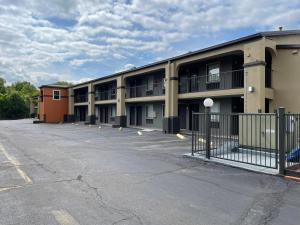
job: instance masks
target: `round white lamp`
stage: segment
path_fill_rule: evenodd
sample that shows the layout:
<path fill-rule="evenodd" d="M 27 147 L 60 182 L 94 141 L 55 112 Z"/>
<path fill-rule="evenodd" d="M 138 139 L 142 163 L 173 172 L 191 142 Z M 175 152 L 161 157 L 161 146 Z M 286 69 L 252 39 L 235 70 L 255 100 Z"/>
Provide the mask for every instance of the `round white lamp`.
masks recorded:
<path fill-rule="evenodd" d="M 212 99 L 210 98 L 206 98 L 203 103 L 206 108 L 211 108 L 212 107 L 214 103 Z"/>

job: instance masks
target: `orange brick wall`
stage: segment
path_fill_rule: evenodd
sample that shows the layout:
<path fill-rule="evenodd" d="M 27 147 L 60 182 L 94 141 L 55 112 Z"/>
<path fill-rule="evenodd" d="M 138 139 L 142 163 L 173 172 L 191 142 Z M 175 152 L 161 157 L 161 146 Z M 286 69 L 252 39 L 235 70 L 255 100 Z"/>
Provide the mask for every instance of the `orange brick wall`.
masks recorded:
<path fill-rule="evenodd" d="M 52 87 L 42 87 L 41 90 L 41 94 L 43 91 L 43 99 L 42 103 L 40 100 L 39 105 L 39 110 L 40 120 L 49 123 L 56 123 L 63 122 L 64 120 L 64 115 L 68 114 L 68 89 L 66 88 Z M 59 100 L 53 100 L 53 90 L 60 90 L 61 94 L 61 99 Z"/>

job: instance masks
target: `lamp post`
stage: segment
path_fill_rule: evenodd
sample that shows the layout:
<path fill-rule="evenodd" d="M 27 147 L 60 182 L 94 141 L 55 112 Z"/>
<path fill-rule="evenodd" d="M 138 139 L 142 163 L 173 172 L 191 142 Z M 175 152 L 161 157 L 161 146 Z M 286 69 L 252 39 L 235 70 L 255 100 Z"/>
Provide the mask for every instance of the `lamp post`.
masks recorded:
<path fill-rule="evenodd" d="M 205 131 L 206 135 L 206 158 L 209 159 L 210 159 L 210 151 L 211 145 L 210 147 L 211 139 L 211 107 L 212 107 L 214 103 L 212 99 L 210 98 L 206 98 L 203 103 L 203 104 L 205 107 L 205 121 L 206 127 Z"/>

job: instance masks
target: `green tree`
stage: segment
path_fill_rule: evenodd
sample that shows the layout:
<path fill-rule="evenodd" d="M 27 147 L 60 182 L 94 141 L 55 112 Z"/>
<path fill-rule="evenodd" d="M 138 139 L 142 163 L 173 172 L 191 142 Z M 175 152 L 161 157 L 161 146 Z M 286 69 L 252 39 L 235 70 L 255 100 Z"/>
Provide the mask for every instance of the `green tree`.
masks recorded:
<path fill-rule="evenodd" d="M 5 86 L 5 80 L 2 78 L 0 78 L 0 119 L 13 119 L 24 118 L 29 116 L 29 113 L 30 99 L 35 96 L 39 95 L 39 92 L 37 88 L 29 82 L 24 81 L 20 82 L 17 82 L 9 86 Z"/>
<path fill-rule="evenodd" d="M 2 78 L 0 76 L 0 94 L 4 94 L 6 91 L 6 89 L 5 85 L 6 81 Z"/>
<path fill-rule="evenodd" d="M 69 86 L 73 86 L 74 84 L 70 82 L 64 81 L 58 81 L 52 84 L 56 85 Z"/>
<path fill-rule="evenodd" d="M 33 85 L 30 82 L 24 81 L 20 82 L 17 82 L 11 85 L 10 89 L 12 92 L 16 91 L 25 101 L 28 105 L 30 101 L 30 100 L 33 96 L 37 96 L 39 93 L 38 89 Z"/>
<path fill-rule="evenodd" d="M 25 101 L 20 95 L 18 92 L 17 92 L 14 91 L 3 96 L 6 96 L 4 97 L 2 96 L 0 100 L 0 118 L 5 119 L 18 119 L 27 117 L 29 113 L 29 108 Z"/>

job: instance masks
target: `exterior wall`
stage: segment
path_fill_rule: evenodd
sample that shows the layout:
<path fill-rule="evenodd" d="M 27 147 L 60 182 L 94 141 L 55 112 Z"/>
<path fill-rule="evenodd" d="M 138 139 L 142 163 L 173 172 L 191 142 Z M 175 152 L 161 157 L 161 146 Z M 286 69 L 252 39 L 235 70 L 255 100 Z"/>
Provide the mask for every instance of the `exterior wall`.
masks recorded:
<path fill-rule="evenodd" d="M 64 122 L 64 116 L 68 114 L 68 89 L 64 88 L 54 87 L 42 87 L 41 90 L 43 93 L 43 101 L 39 103 L 40 111 L 39 109 L 40 116 L 40 120 L 49 123 L 55 123 Z M 53 100 L 53 90 L 60 90 L 61 94 L 61 99 L 59 100 Z"/>
<path fill-rule="evenodd" d="M 163 102 L 155 102 L 151 103 L 144 103 L 131 104 L 127 104 L 126 108 L 127 122 L 127 126 L 137 126 L 135 125 L 130 125 L 130 107 L 133 106 L 141 106 L 142 108 L 142 125 L 141 123 L 140 127 L 146 127 L 153 128 L 162 129 L 163 123 L 163 114 L 164 108 L 163 110 L 164 105 Z M 155 113 L 155 118 L 152 119 L 153 123 L 147 123 L 146 118 L 146 108 L 147 104 L 148 106 L 151 104 L 153 105 L 153 109 Z"/>
<path fill-rule="evenodd" d="M 274 90 L 274 98 L 271 102 L 270 112 L 272 112 L 280 107 L 285 107 L 287 112 L 296 113 L 300 113 L 300 100 L 296 97 L 299 95 L 300 73 L 300 47 L 296 48 L 277 49 L 277 55 L 273 59 L 273 66 L 272 87 Z M 296 45 L 300 46 L 300 40 L 299 35 L 293 35 L 289 36 L 283 37 L 277 37 L 273 39 L 279 44 Z"/>
<path fill-rule="evenodd" d="M 278 49 L 278 55 L 274 59 L 274 63 L 276 63 L 276 68 L 274 68 L 272 83 L 272 85 L 275 91 L 274 95 L 274 99 L 271 104 L 272 111 L 280 107 L 285 107 L 287 111 L 295 113 L 300 113 L 300 100 L 295 96 L 299 96 L 300 84 L 300 48 L 297 53 L 292 53 L 296 50 L 288 49 Z"/>

